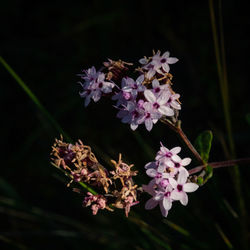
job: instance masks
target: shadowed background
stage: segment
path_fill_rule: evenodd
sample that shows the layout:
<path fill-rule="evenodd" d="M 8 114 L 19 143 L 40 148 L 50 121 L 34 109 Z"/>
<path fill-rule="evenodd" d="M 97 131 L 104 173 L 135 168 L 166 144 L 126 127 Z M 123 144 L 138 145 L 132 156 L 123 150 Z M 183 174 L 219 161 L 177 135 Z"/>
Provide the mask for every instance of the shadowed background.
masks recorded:
<path fill-rule="evenodd" d="M 170 50 L 171 56 L 179 58 L 179 62 L 171 66 L 171 72 L 174 76 L 174 90 L 181 95 L 182 107 L 180 115 L 184 130 L 192 142 L 202 130 L 212 129 L 214 137 L 211 153 L 211 161 L 224 160 L 232 155 L 229 147 L 215 55 L 209 5 L 208 1 L 87 1 L 65 1 L 41 2 L 10 0 L 1 2 L 0 7 L 1 39 L 0 44 L 0 54 L 29 87 L 51 115 L 73 140 L 81 139 L 85 143 L 91 146 L 97 157 L 103 164 L 107 164 L 110 158 L 117 160 L 119 151 L 123 154 L 124 160 L 134 164 L 141 173 L 137 179 L 139 184 L 146 183 L 150 180 L 144 172 L 144 164 L 153 160 L 161 141 L 169 148 L 182 144 L 177 136 L 159 121 L 149 134 L 142 125 L 134 133 L 127 124 L 122 124 L 116 116 L 117 111 L 111 106 L 115 103 L 103 98 L 96 104 L 92 103 L 85 109 L 83 100 L 79 97 L 80 87 L 78 73 L 94 65 L 99 68 L 107 58 L 124 60 L 136 64 L 141 57 L 152 55 L 152 49 L 164 51 Z M 187 208 L 175 203 L 167 219 L 163 219 L 158 208 L 151 211 L 144 211 L 144 203 L 150 197 L 144 194 L 140 205 L 132 209 L 136 214 L 131 213 L 130 219 L 126 219 L 122 211 L 117 210 L 113 213 L 100 211 L 97 216 L 92 216 L 90 209 L 80 207 L 83 198 L 66 187 L 67 179 L 50 165 L 49 153 L 55 137 L 59 137 L 60 133 L 5 69 L 0 65 L 1 96 L 3 145 L 0 184 L 0 245 L 5 249 L 59 249 L 63 247 L 69 249 L 97 249 L 101 247 L 109 249 L 124 249 L 129 247 L 133 249 L 237 249 L 246 249 L 249 238 L 249 218 L 248 214 L 250 196 L 248 180 L 250 176 L 247 165 L 240 167 L 240 198 L 234 179 L 234 173 L 224 169 L 216 170 L 212 179 L 203 187 L 189 196 L 190 200 Z M 215 1 L 213 9 L 216 20 L 216 28 L 220 27 L 219 21 L 222 16 L 229 89 L 229 100 L 236 154 L 237 158 L 249 156 L 250 122 L 249 91 L 249 42 L 248 33 L 250 21 L 248 10 L 241 1 L 222 1 L 222 12 Z M 183 146 L 181 157 L 192 157 L 189 151 Z M 246 203 L 243 210 L 239 208 L 239 201 Z M 217 33 L 222 36 L 222 28 Z M 192 167 L 197 165 L 194 159 Z"/>

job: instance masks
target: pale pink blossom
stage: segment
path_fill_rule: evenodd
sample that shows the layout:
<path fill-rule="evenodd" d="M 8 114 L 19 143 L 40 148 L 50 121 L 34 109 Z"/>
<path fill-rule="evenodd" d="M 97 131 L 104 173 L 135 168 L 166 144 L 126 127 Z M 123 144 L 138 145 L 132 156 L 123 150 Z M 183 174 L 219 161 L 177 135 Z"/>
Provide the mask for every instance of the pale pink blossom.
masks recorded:
<path fill-rule="evenodd" d="M 171 92 L 165 92 L 164 90 L 160 96 L 156 96 L 153 92 L 147 89 L 147 90 L 144 91 L 144 95 L 148 102 L 150 102 L 153 106 L 153 108 L 159 112 L 161 114 L 167 116 L 172 116 L 174 115 L 174 111 L 170 108 L 165 105 L 167 102 L 171 94 L 169 93 Z"/>
<path fill-rule="evenodd" d="M 188 197 L 186 193 L 187 192 L 193 192 L 197 190 L 199 186 L 195 183 L 187 183 L 188 172 L 184 170 L 180 170 L 178 176 L 177 181 L 174 179 L 173 178 L 169 179 L 171 185 L 174 189 L 171 194 L 171 198 L 174 200 L 178 200 L 180 201 L 182 205 L 187 205 L 188 201 Z"/>

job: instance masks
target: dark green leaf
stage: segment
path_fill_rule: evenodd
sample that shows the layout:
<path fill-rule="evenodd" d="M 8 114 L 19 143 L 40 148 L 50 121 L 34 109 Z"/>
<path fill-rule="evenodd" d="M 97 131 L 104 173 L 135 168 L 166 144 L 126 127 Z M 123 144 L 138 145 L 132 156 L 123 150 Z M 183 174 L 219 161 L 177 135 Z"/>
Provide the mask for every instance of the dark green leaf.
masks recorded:
<path fill-rule="evenodd" d="M 197 184 L 200 186 L 203 185 L 204 181 L 202 176 L 198 176 L 197 180 Z"/>
<path fill-rule="evenodd" d="M 210 150 L 211 149 L 211 145 L 213 136 L 212 132 L 207 130 L 207 131 L 202 132 L 197 138 L 195 141 L 195 147 L 200 155 L 203 161 L 206 163 L 208 162 Z"/>

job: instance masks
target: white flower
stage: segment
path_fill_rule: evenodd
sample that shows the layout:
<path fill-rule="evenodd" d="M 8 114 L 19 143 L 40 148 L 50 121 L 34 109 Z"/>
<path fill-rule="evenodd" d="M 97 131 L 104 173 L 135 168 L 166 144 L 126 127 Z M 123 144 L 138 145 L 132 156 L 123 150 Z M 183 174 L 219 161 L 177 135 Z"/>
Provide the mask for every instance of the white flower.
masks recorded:
<path fill-rule="evenodd" d="M 179 94 L 172 94 L 167 102 L 168 105 L 177 110 L 180 110 L 181 108 L 181 106 L 179 102 L 175 100 L 177 100 L 181 97 L 180 96 Z"/>
<path fill-rule="evenodd" d="M 184 170 L 180 170 L 179 173 L 177 180 L 177 181 L 172 178 L 169 179 L 171 185 L 174 189 L 171 194 L 171 198 L 174 200 L 178 200 L 180 201 L 182 205 L 187 205 L 188 201 L 188 197 L 186 193 L 187 192 L 193 192 L 197 190 L 199 186 L 197 184 L 193 183 L 186 183 L 188 175 L 188 172 Z"/>
<path fill-rule="evenodd" d="M 169 116 L 173 116 L 174 115 L 174 111 L 170 108 L 165 105 L 167 102 L 171 94 L 169 93 L 171 92 L 162 92 L 160 96 L 156 96 L 156 95 L 152 93 L 153 92 L 148 89 L 144 91 L 144 95 L 148 102 L 150 102 L 153 106 L 154 109 L 159 110 L 157 111 L 163 115 Z"/>
<path fill-rule="evenodd" d="M 161 146 L 159 151 L 158 151 L 155 159 L 161 163 L 163 164 L 159 164 L 164 168 L 164 165 L 167 166 L 167 163 L 171 160 L 178 162 L 180 161 L 180 157 L 177 154 L 181 151 L 181 147 L 175 147 L 170 150 L 167 148 L 161 143 L 160 142 Z M 161 170 L 164 171 L 165 169 Z M 168 166 L 171 167 L 173 166 Z"/>
<path fill-rule="evenodd" d="M 169 57 L 170 53 L 169 52 L 165 52 L 161 57 L 160 52 L 159 50 L 152 58 L 151 60 L 146 59 L 148 58 L 143 58 L 138 61 L 145 66 L 142 67 L 142 68 L 147 71 L 146 76 L 149 80 L 150 79 L 156 74 L 156 72 L 162 75 L 169 72 L 170 69 L 169 64 L 173 64 L 177 62 L 178 60 L 177 58 L 173 57 Z"/>

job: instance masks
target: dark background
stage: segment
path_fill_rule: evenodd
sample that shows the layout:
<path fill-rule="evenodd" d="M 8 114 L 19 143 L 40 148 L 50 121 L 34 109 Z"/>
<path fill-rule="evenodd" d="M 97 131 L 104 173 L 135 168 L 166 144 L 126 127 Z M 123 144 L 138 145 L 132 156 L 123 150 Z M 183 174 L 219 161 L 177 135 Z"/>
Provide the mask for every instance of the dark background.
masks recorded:
<path fill-rule="evenodd" d="M 31 1 L 9 0 L 0 2 L 0 54 L 29 87 L 52 116 L 73 140 L 81 139 L 90 146 L 104 165 L 110 158 L 117 159 L 120 151 L 128 163 L 133 163 L 141 173 L 137 179 L 139 184 L 148 182 L 144 169 L 145 163 L 152 161 L 161 141 L 170 148 L 182 144 L 175 134 L 162 124 L 157 123 L 149 134 L 142 125 L 134 133 L 127 125 L 120 122 L 110 100 L 103 99 L 97 104 L 92 103 L 85 109 L 79 94 L 80 89 L 77 74 L 93 65 L 99 68 L 107 58 L 120 59 L 137 64 L 140 57 L 152 55 L 152 50 L 170 51 L 171 55 L 178 58 L 179 62 L 171 67 L 175 91 L 181 94 L 182 108 L 180 116 L 184 130 L 192 142 L 202 130 L 211 129 L 214 135 L 210 161 L 226 160 L 224 143 L 228 142 L 215 56 L 208 1 L 71 1 Z M 122 211 L 109 212 L 103 211 L 92 217 L 90 209 L 81 208 L 82 197 L 64 186 L 68 179 L 50 165 L 49 155 L 54 138 L 60 134 L 46 117 L 5 69 L 0 65 L 2 124 L 2 156 L 0 184 L 0 244 L 5 249 L 58 249 L 62 248 L 69 249 L 124 249 L 129 247 L 133 249 L 218 249 L 227 249 L 232 246 L 236 249 L 243 249 L 249 239 L 249 214 L 242 215 L 238 205 L 241 199 L 245 204 L 245 211 L 249 211 L 249 171 L 247 166 L 240 167 L 242 193 L 239 197 L 235 191 L 233 172 L 223 169 L 216 170 L 214 176 L 206 185 L 190 196 L 190 201 L 187 208 L 175 203 L 166 220 L 162 218 L 159 209 L 144 212 L 144 203 L 149 197 L 143 195 L 141 204 L 133 209 L 136 213 L 127 220 Z M 249 32 L 250 20 L 247 5 L 242 1 L 222 1 L 222 15 L 229 88 L 230 111 L 237 158 L 250 156 L 249 147 L 250 132 L 246 116 L 250 113 L 249 100 Z M 214 9 L 218 28 L 219 8 L 215 0 Z M 190 153 L 183 147 L 181 157 L 191 157 Z"/>

